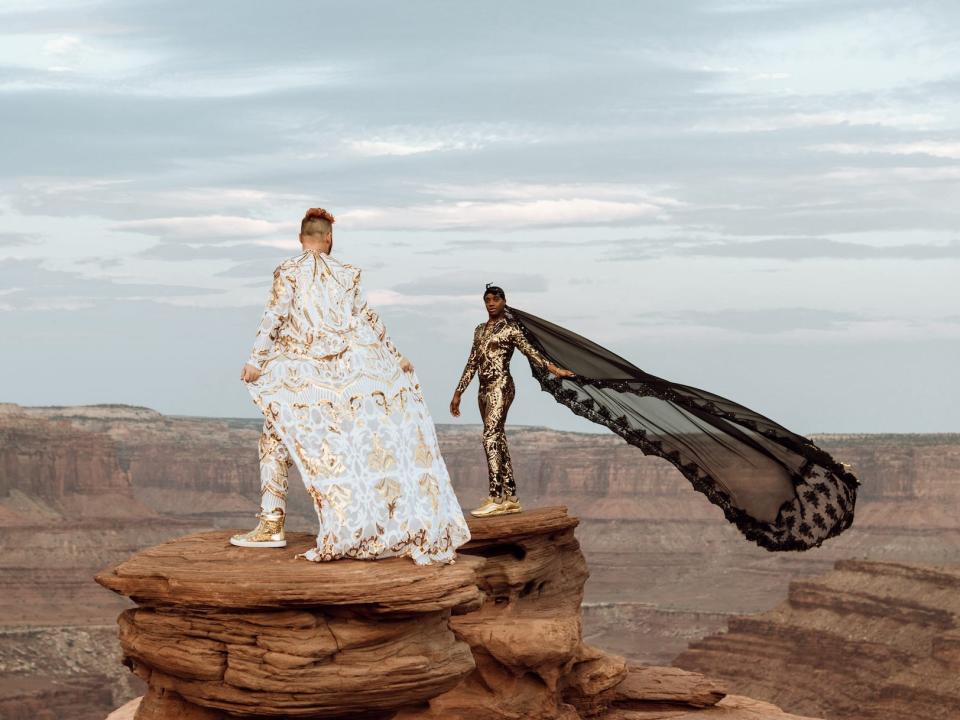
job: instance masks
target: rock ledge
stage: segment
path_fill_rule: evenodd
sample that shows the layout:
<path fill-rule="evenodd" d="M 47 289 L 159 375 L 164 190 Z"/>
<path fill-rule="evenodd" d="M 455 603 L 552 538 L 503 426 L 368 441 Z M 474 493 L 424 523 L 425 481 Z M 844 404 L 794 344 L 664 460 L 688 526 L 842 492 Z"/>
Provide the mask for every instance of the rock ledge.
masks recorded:
<path fill-rule="evenodd" d="M 249 550 L 229 546 L 229 532 L 198 533 L 150 548 L 99 574 L 96 581 L 139 604 L 118 618 L 125 663 L 149 684 L 147 696 L 110 716 L 116 720 L 225 720 L 229 718 L 336 718 L 416 720 L 652 720 L 656 718 L 738 720 L 796 720 L 773 706 L 726 694 L 719 684 L 699 674 L 674 668 L 631 667 L 623 660 L 582 643 L 580 606 L 588 570 L 574 533 L 578 521 L 559 507 L 538 509 L 511 516 L 469 521 L 473 538 L 453 565 L 419 567 L 404 559 L 310 564 L 293 556 L 311 546 L 313 536 L 293 533 L 284 550 Z"/>

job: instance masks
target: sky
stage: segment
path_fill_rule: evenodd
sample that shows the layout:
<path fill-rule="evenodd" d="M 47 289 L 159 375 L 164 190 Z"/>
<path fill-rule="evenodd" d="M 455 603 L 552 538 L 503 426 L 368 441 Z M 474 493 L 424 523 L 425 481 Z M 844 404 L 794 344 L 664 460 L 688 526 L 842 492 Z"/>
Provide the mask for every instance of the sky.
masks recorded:
<path fill-rule="evenodd" d="M 504 286 L 510 304 L 584 334 L 654 374 L 732 398 L 799 432 L 943 432 L 960 430 L 960 230 L 960 3 L 945 1 L 785 0 L 674 2 L 325 2 L 1 0 L 0 19 L 0 401 L 26 405 L 127 403 L 185 415 L 257 417 L 239 375 L 267 299 L 273 267 L 298 252 L 298 221 L 307 207 L 324 206 L 336 215 L 334 256 L 363 268 L 364 287 L 399 348 L 414 362 L 436 422 L 453 422 L 446 408 L 467 356 L 473 327 L 486 318 L 480 297 L 487 281 Z M 598 431 L 540 392 L 521 356 L 513 360 L 518 389 L 510 423 Z M 459 422 L 479 423 L 472 385 Z"/>

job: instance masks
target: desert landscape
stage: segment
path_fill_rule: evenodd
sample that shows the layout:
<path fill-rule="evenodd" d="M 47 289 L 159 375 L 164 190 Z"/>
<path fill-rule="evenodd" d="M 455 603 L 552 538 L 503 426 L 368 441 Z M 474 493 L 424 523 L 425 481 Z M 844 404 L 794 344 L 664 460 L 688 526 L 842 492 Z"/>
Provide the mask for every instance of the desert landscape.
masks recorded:
<path fill-rule="evenodd" d="M 960 434 L 816 436 L 817 443 L 854 467 L 862 482 L 854 527 L 808 553 L 771 553 L 745 542 L 714 507 L 664 461 L 644 456 L 612 435 L 572 433 L 534 427 L 513 427 L 509 436 L 522 497 L 528 507 L 562 505 L 581 521 L 576 533 L 590 569 L 582 604 L 584 641 L 643 664 L 672 665 L 721 679 L 733 693 L 775 703 L 790 713 L 828 718 L 895 718 L 909 708 L 923 708 L 929 718 L 953 718 L 960 696 L 957 667 L 960 643 Z M 0 404 L 0 531 L 2 535 L 0 659 L 0 718 L 98 720 L 145 689 L 120 663 L 116 618 L 130 604 L 93 583 L 93 575 L 139 550 L 188 533 L 218 528 L 243 528 L 250 523 L 257 493 L 257 420 L 165 416 L 147 408 L 122 406 L 32 407 Z M 476 426 L 438 426 L 442 448 L 462 504 L 472 506 L 485 494 L 486 470 Z M 297 478 L 291 477 L 289 528 L 310 532 L 315 518 Z"/>

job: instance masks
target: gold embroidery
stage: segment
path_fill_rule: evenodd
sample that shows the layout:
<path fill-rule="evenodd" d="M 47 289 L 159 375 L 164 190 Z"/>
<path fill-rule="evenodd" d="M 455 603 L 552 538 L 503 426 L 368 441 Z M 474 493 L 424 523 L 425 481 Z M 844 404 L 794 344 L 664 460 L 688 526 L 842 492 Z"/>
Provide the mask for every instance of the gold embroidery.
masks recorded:
<path fill-rule="evenodd" d="M 419 483 L 421 492 L 429 496 L 432 504 L 433 512 L 436 513 L 438 509 L 439 490 L 439 486 L 435 477 L 429 473 L 425 473 L 419 477 Z"/>
<path fill-rule="evenodd" d="M 273 280 L 271 290 L 271 294 L 268 306 L 272 308 L 277 306 L 284 288 L 284 280 L 278 268 L 273 275 Z"/>
<path fill-rule="evenodd" d="M 433 454 L 427 445 L 422 431 L 418 426 L 417 430 L 418 438 L 418 444 L 415 453 L 415 463 L 420 466 L 425 467 L 431 467 L 433 460 Z"/>
<path fill-rule="evenodd" d="M 397 464 L 394 455 L 382 447 L 379 435 L 378 433 L 373 433 L 373 448 L 368 456 L 368 464 L 371 469 L 377 472 L 385 472 L 393 467 Z"/>
<path fill-rule="evenodd" d="M 354 395 L 349 398 L 348 403 L 348 409 L 351 414 L 351 416 L 355 419 L 362 409 L 362 399 L 360 395 Z"/>
<path fill-rule="evenodd" d="M 292 403 L 292 408 L 297 419 L 302 422 L 308 422 L 309 410 L 310 405 L 307 403 Z"/>
<path fill-rule="evenodd" d="M 300 458 L 308 472 L 312 475 L 324 477 L 338 476 L 346 470 L 339 457 L 332 452 L 327 442 L 323 441 L 321 447 L 321 458 L 310 457 L 306 452 L 299 441 L 295 441 L 295 448 Z"/>
<path fill-rule="evenodd" d="M 384 392 L 377 390 L 371 393 L 376 403 L 383 411 L 385 415 L 389 415 L 390 412 L 389 403 Z"/>
<path fill-rule="evenodd" d="M 393 519 L 396 509 L 398 500 L 402 490 L 399 484 L 396 480 L 388 478 L 383 478 L 375 485 L 375 489 L 384 499 L 387 504 L 389 518 Z"/>
<path fill-rule="evenodd" d="M 312 497 L 321 525 L 324 523 L 323 519 L 324 497 L 315 487 L 310 484 L 307 484 L 307 492 Z"/>
<path fill-rule="evenodd" d="M 337 434 L 341 434 L 340 422 L 340 410 L 334 402 L 329 400 L 321 400 L 317 403 L 318 413 L 318 417 L 326 419 L 328 431 Z"/>
<path fill-rule="evenodd" d="M 345 524 L 346 511 L 351 502 L 352 494 L 350 489 L 337 484 L 333 484 L 328 488 L 328 492 L 324 495 L 327 505 L 332 507 L 337 517 L 337 522 L 341 525 Z"/>
<path fill-rule="evenodd" d="M 321 526 L 315 546 L 305 554 L 310 560 L 379 557 L 388 554 L 411 556 L 418 563 L 453 560 L 453 549 L 469 537 L 443 467 L 429 415 L 413 377 L 401 372 L 382 320 L 361 298 L 359 271 L 346 269 L 326 254 L 309 254 L 281 266 L 276 305 L 269 314 L 270 328 L 264 325 L 252 357 L 264 371 L 254 399 L 268 418 L 277 418 L 277 429 L 289 443 L 289 452 L 281 458 L 282 440 L 269 434 L 264 440 L 261 481 L 266 480 L 266 492 L 281 495 L 286 489 L 285 468 L 294 460 L 301 469 Z M 354 471 L 368 477 L 367 489 L 353 493 Z M 316 261 L 316 280 L 311 287 L 311 275 Z M 357 291 L 344 293 L 338 283 Z"/>

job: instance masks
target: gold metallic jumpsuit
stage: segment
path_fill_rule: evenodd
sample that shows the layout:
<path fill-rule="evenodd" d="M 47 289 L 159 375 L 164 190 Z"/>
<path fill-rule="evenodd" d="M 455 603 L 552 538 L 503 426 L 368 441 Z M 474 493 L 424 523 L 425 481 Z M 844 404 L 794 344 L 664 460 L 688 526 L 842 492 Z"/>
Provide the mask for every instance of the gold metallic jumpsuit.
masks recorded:
<path fill-rule="evenodd" d="M 515 395 L 515 385 L 509 370 L 510 361 L 515 347 L 536 365 L 546 369 L 550 362 L 530 344 L 515 321 L 502 318 L 492 323 L 482 323 L 475 329 L 472 349 L 455 392 L 462 394 L 471 381 L 474 373 L 478 373 L 480 386 L 478 399 L 483 425 L 482 440 L 488 463 L 490 497 L 516 496 L 516 487 L 505 434 L 505 426 L 507 413 Z"/>

